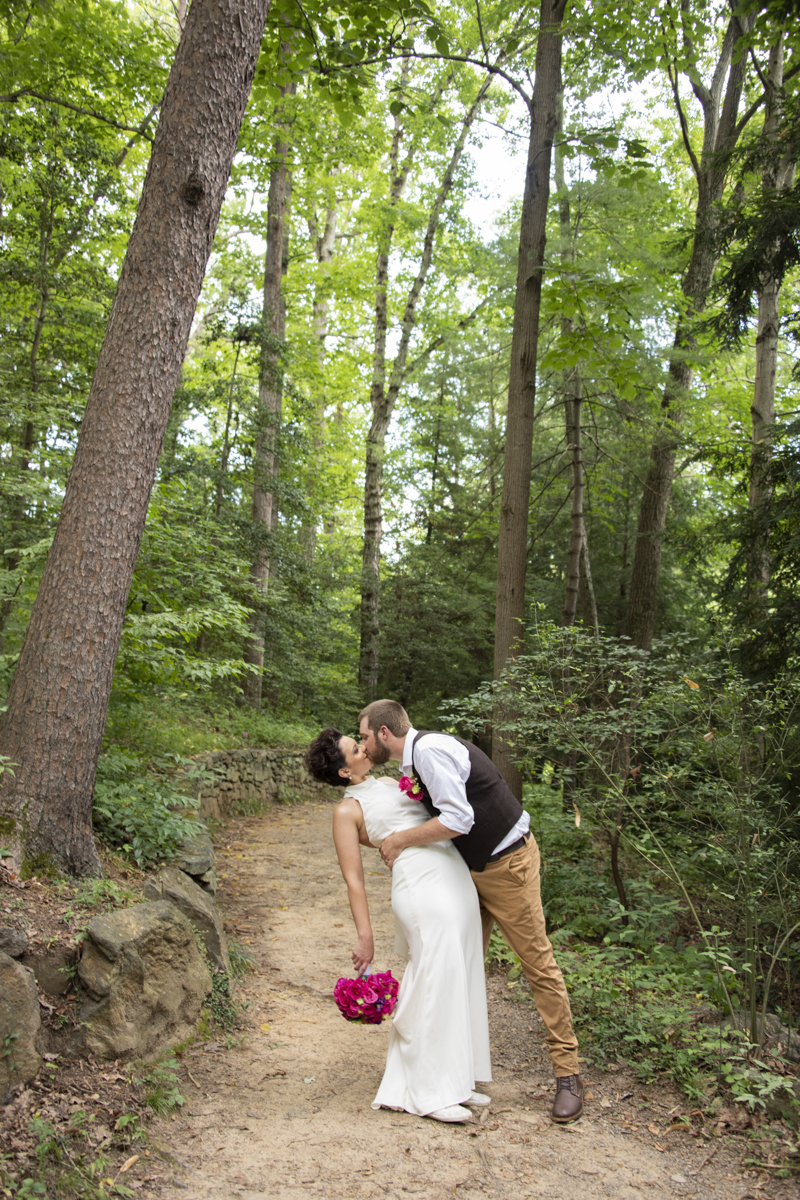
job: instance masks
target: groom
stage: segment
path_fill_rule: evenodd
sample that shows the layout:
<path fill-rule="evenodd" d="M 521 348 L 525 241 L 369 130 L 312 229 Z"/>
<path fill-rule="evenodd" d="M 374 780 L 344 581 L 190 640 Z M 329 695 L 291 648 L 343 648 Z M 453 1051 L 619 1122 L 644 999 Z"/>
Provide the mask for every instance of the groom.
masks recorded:
<path fill-rule="evenodd" d="M 403 707 L 394 700 L 376 700 L 360 712 L 360 736 L 367 755 L 376 766 L 392 759 L 399 760 L 405 773 L 413 774 L 422 788 L 422 802 L 432 817 L 426 823 L 389 835 L 381 845 L 380 854 L 390 869 L 404 848 L 451 839 L 469 866 L 480 900 L 485 950 L 495 920 L 520 961 L 547 1030 L 547 1042 L 556 1078 L 556 1095 L 551 1116 L 556 1123 L 567 1123 L 582 1115 L 583 1095 L 569 1001 L 564 982 L 547 937 L 540 895 L 538 846 L 529 831 L 529 818 L 489 758 L 473 744 L 450 735 L 414 730 Z"/>

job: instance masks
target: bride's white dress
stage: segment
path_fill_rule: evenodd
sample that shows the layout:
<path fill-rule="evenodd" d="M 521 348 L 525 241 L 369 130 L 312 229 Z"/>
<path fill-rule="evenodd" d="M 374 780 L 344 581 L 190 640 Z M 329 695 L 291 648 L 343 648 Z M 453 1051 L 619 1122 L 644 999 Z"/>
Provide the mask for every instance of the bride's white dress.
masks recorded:
<path fill-rule="evenodd" d="M 392 870 L 392 907 L 408 944 L 409 960 L 400 988 L 391 1032 L 385 1072 L 372 1107 L 397 1107 L 420 1116 L 467 1100 L 477 1081 L 491 1081 L 488 1024 L 479 901 L 468 867 L 450 841 L 403 849 Z M 345 790 L 360 802 L 370 843 L 377 847 L 390 834 L 430 820 L 424 807 L 401 792 L 394 780 L 370 778 Z"/>

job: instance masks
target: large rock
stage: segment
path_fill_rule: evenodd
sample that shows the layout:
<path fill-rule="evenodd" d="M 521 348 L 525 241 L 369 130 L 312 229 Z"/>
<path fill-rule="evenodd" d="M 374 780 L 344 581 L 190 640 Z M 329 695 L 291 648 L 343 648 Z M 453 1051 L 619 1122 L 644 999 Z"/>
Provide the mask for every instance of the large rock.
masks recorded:
<path fill-rule="evenodd" d="M 226 972 L 230 971 L 227 942 L 220 913 L 215 903 L 203 889 L 185 873 L 172 865 L 164 868 L 155 876 L 146 881 L 143 891 L 147 900 L 166 900 L 176 905 L 200 935 L 214 964 Z"/>
<path fill-rule="evenodd" d="M 42 1062 L 34 1046 L 41 1022 L 37 988 L 32 972 L 0 951 L 0 1103 L 4 1103 L 15 1087 L 34 1079 Z"/>
<path fill-rule="evenodd" d="M 42 949 L 27 952 L 21 956 L 21 963 L 32 970 L 39 988 L 44 992 L 52 996 L 61 996 L 66 994 L 71 987 L 78 955 L 70 946 L 59 945 L 48 949 Z"/>
<path fill-rule="evenodd" d="M 24 954 L 27 948 L 27 934 L 22 930 L 14 927 L 6 926 L 0 926 L 0 953 L 3 953 L 13 958 L 19 958 Z"/>
<path fill-rule="evenodd" d="M 200 830 L 184 841 L 173 858 L 172 865 L 198 881 L 214 869 L 215 859 L 213 847 L 210 836 L 206 830 Z"/>
<path fill-rule="evenodd" d="M 94 1054 L 107 1059 L 155 1056 L 166 1046 L 183 1041 L 194 1032 L 205 996 L 211 991 L 211 979 L 188 920 L 173 904 L 163 901 L 139 904 L 90 921 L 77 973 L 88 997 L 79 1014 L 83 1026 L 72 1042 L 73 1052 Z"/>

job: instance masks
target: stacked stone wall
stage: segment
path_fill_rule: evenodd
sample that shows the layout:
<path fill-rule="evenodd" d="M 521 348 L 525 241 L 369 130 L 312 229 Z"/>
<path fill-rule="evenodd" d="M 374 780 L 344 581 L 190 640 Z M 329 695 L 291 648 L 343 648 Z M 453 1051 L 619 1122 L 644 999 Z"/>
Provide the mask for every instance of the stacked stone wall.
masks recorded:
<path fill-rule="evenodd" d="M 247 749 L 211 752 L 196 757 L 198 762 L 207 769 L 199 785 L 200 817 L 223 817 L 257 804 L 291 803 L 311 799 L 335 800 L 342 795 L 339 790 L 317 782 L 308 773 L 304 764 L 304 750 Z M 374 775 L 389 774 L 396 778 L 399 774 L 396 762 L 374 770 Z"/>

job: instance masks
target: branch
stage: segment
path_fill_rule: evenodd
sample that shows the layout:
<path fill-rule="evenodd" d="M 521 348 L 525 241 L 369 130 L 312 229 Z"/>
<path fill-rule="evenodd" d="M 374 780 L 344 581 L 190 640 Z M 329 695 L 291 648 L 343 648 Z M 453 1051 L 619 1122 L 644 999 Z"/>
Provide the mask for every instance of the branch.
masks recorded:
<path fill-rule="evenodd" d="M 404 369 L 403 376 L 404 381 L 414 373 L 431 355 L 434 351 L 442 346 L 446 339 L 446 335 L 442 334 L 430 341 L 427 347 L 418 354 Z M 488 297 L 479 303 L 473 311 L 458 322 L 456 329 L 463 331 L 474 321 L 488 302 Z"/>
<path fill-rule="evenodd" d="M 377 56 L 359 61 L 358 66 L 375 65 L 385 63 L 387 58 L 413 58 L 425 60 L 460 62 L 478 66 L 487 71 L 504 79 L 521 97 L 530 110 L 531 99 L 520 85 L 509 75 L 495 64 L 467 55 L 443 55 L 436 53 L 424 53 L 412 50 L 403 50 L 402 53 L 392 54 L 385 56 Z M 333 74 L 337 71 L 351 69 L 347 67 L 326 68 L 323 74 Z"/>
<path fill-rule="evenodd" d="M 739 120 L 734 128 L 732 137 L 737 141 L 739 136 L 747 124 L 766 100 L 766 93 L 762 93 L 760 97 L 752 103 Z M 783 81 L 784 85 L 792 78 L 800 72 L 800 60 L 790 70 L 785 73 Z"/>
<path fill-rule="evenodd" d="M 84 108 L 66 100 L 29 88 L 23 88 L 15 92 L 0 96 L 0 103 L 16 103 L 21 97 L 28 96 L 38 99 L 45 103 L 49 103 L 64 107 L 80 115 L 89 116 L 107 124 L 121 131 L 139 134 L 148 140 L 153 141 L 144 131 L 151 118 L 136 127 L 120 123 L 95 110 Z"/>
<path fill-rule="evenodd" d="M 679 94 L 677 82 L 677 72 L 673 77 L 672 65 L 668 63 L 667 72 L 671 85 L 680 123 L 683 140 L 698 182 L 700 178 L 700 166 L 690 142 L 689 138 L 688 125 Z M 665 42 L 665 52 L 667 47 Z"/>
<path fill-rule="evenodd" d="M 764 75 L 762 70 L 755 55 L 753 48 L 749 46 L 749 55 L 753 65 L 765 91 L 765 93 L 768 89 L 768 82 Z"/>
<path fill-rule="evenodd" d="M 483 49 L 486 62 L 488 63 L 489 57 L 484 35 L 480 9 L 480 0 L 475 0 L 477 20 L 480 36 L 481 44 Z"/>
<path fill-rule="evenodd" d="M 319 44 L 312 24 L 303 6 L 301 0 L 294 0 L 306 24 L 311 35 L 315 50 L 318 64 L 320 72 L 324 74 L 324 70 L 322 60 Z"/>

